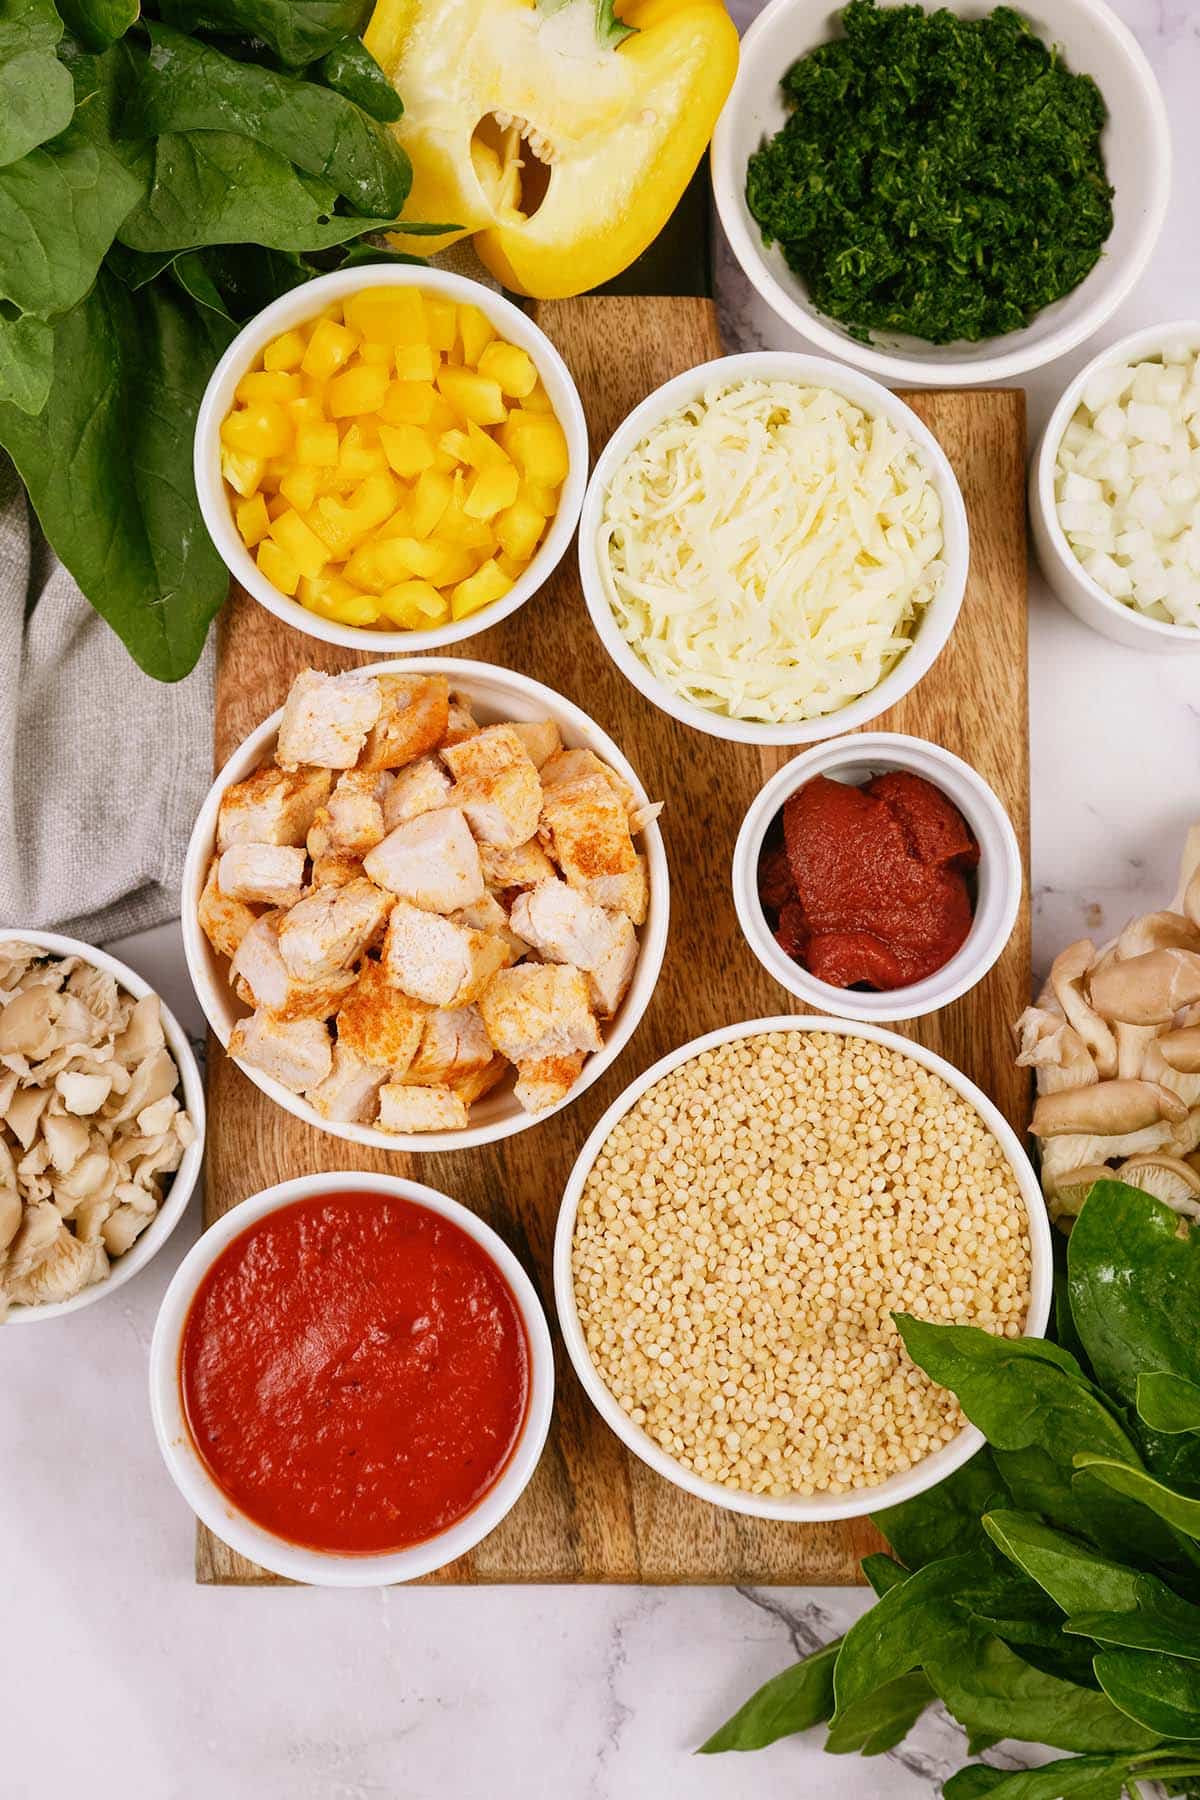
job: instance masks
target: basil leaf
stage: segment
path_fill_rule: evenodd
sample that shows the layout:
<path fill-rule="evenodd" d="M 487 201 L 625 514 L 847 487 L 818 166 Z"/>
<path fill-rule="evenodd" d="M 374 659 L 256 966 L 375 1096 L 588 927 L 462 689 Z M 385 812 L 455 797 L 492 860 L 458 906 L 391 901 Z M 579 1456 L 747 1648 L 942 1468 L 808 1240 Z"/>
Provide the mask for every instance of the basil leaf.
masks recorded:
<path fill-rule="evenodd" d="M 212 130 L 238 133 L 272 150 L 307 173 L 325 180 L 361 212 L 392 218 L 401 212 L 411 185 L 411 164 L 395 138 L 351 101 L 325 87 L 251 63 L 241 62 L 154 20 L 148 25 L 151 47 L 129 120 L 130 133 L 146 136 Z"/>
<path fill-rule="evenodd" d="M 98 58 L 78 58 L 73 69 L 77 106 L 70 124 L 57 137 L 0 170 L 0 299 L 9 301 L 20 311 L 46 317 L 74 306 L 88 291 L 119 227 L 144 192 L 147 175 L 145 153 L 140 148 L 116 143 L 111 122 L 128 66 L 117 49 Z"/>
<path fill-rule="evenodd" d="M 700 1754 L 755 1750 L 828 1719 L 833 1711 L 833 1670 L 843 1640 L 836 1640 L 775 1676 L 756 1691 L 731 1718 L 698 1748 Z"/>
<path fill-rule="evenodd" d="M 128 247 L 142 251 L 177 250 L 217 244 L 256 244 L 279 250 L 313 250 L 336 245 L 370 231 L 389 228 L 390 219 L 334 216 L 335 192 L 330 185 L 299 175 L 286 159 L 243 135 L 215 131 L 164 134 L 155 142 L 153 176 L 149 192 L 124 222 L 119 237 Z"/>
<path fill-rule="evenodd" d="M 134 294 L 104 271 L 87 297 L 54 322 L 53 384 L 44 410 L 36 420 L 11 405 L 0 405 L 0 443 L 10 452 L 47 536 L 94 606 L 118 633 L 142 669 L 160 680 L 177 680 L 192 668 L 201 650 L 209 623 L 227 595 L 228 577 L 199 517 L 191 469 L 192 437 L 198 404 L 212 364 L 233 334 L 171 287 L 153 284 Z"/>
<path fill-rule="evenodd" d="M 980 1517 L 994 1506 L 1007 1505 L 1009 1497 L 987 1446 L 935 1487 L 910 1500 L 872 1514 L 872 1520 L 910 1571 L 928 1563 L 984 1546 L 986 1539 Z"/>
<path fill-rule="evenodd" d="M 373 118 L 385 123 L 394 123 L 403 116 L 404 109 L 402 99 L 381 67 L 359 38 L 346 38 L 329 52 L 318 65 L 318 75 L 326 86 L 345 96 Z"/>
<path fill-rule="evenodd" d="M 162 17 L 182 31 L 206 30 L 238 37 L 259 37 L 289 66 L 300 67 L 320 59 L 345 37 L 361 35 L 372 10 L 372 0 L 162 0 L 158 10 Z"/>
<path fill-rule="evenodd" d="M 29 49 L 0 62 L 0 167 L 13 163 L 41 144 L 63 132 L 71 121 L 75 108 L 74 85 L 69 71 L 51 50 Z"/>
<path fill-rule="evenodd" d="M 858 1753 L 868 1756 L 886 1753 L 900 1743 L 936 1696 L 927 1678 L 919 1671 L 913 1671 L 885 1685 L 841 1714 L 828 1733 L 824 1747 L 828 1754 Z"/>
<path fill-rule="evenodd" d="M 1054 1761 L 1032 1770 L 1007 1771 L 976 1764 L 962 1770 L 942 1784 L 943 1800 L 982 1800 L 983 1795 L 992 1800 L 1121 1800 L 1131 1759 L 1122 1755 L 1113 1757 L 1081 1756 Z"/>
<path fill-rule="evenodd" d="M 925 1662 L 925 1671 L 936 1692 L 953 1716 L 972 1733 L 985 1732 L 997 1738 L 1012 1737 L 1066 1750 L 1111 1752 L 1151 1747 L 1161 1735 L 1129 1716 L 1104 1693 L 1077 1686 L 1033 1667 L 996 1638 L 987 1637 L 970 1658 L 955 1654 L 950 1646 Z"/>
<path fill-rule="evenodd" d="M 1133 1650 L 1105 1650 L 1095 1657 L 1095 1671 L 1104 1691 L 1116 1707 L 1159 1737 L 1200 1740 L 1200 1667 L 1171 1656 Z"/>
<path fill-rule="evenodd" d="M 53 362 L 53 332 L 47 323 L 28 314 L 11 320 L 0 317 L 0 403 L 9 402 L 26 413 L 35 414 L 40 412 L 50 392 Z"/>
<path fill-rule="evenodd" d="M 60 11 L 70 30 L 89 50 L 100 52 L 120 40 L 137 21 L 140 11 L 138 0 L 60 0 Z"/>
<path fill-rule="evenodd" d="M 1195 1322 L 1200 1313 L 1200 1235 L 1193 1230 L 1180 1237 L 1180 1218 L 1173 1210 L 1139 1189 L 1108 1180 L 1094 1185 L 1073 1227 L 1068 1244 L 1068 1265 L 1072 1312 L 1098 1379 L 1106 1390 L 1133 1406 L 1139 1372 L 1164 1370 L 1200 1383 L 1200 1336 Z"/>
<path fill-rule="evenodd" d="M 1200 1432 L 1200 1385 L 1183 1376 L 1164 1371 L 1151 1371 L 1138 1374 L 1136 1381 L 1136 1404 L 1138 1415 L 1152 1430 L 1168 1435 Z"/>

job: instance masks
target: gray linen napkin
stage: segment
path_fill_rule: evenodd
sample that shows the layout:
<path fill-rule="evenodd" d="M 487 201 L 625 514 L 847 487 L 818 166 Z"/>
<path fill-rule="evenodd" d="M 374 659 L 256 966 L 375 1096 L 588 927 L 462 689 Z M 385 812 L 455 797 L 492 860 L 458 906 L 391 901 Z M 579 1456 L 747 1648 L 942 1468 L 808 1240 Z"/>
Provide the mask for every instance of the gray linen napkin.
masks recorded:
<path fill-rule="evenodd" d="M 179 915 L 179 885 L 188 835 L 210 780 L 214 653 L 211 641 L 196 671 L 181 683 L 162 685 L 140 672 L 115 634 L 92 609 L 44 541 L 12 465 L 0 454 L 0 876 L 0 925 L 55 928 L 98 942 L 149 927 Z"/>

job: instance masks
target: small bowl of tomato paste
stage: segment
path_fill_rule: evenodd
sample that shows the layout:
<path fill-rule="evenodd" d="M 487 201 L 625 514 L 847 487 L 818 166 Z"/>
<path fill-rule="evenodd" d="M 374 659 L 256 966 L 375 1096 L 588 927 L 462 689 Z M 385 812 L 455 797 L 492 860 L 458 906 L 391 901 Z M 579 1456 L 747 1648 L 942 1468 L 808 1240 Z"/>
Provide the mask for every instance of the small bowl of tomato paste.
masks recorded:
<path fill-rule="evenodd" d="M 535 1471 L 548 1431 L 553 1395 L 553 1354 L 545 1317 L 530 1279 L 501 1238 L 464 1206 L 421 1184 L 386 1176 L 345 1173 L 310 1176 L 282 1184 L 246 1200 L 209 1229 L 185 1258 L 163 1298 L 151 1348 L 149 1392 L 156 1433 L 168 1470 L 198 1518 L 234 1549 L 277 1575 L 322 1586 L 366 1586 L 408 1581 L 445 1565 L 475 1547 L 512 1508 Z"/>
<path fill-rule="evenodd" d="M 734 900 L 743 933 L 759 961 L 783 987 L 813 1007 L 871 1024 L 909 1020 L 937 1011 L 973 988 L 998 960 L 1013 932 L 1021 908 L 1024 864 L 1015 831 L 998 796 L 974 769 L 938 745 L 898 734 L 865 732 L 833 740 L 793 759 L 766 784 L 747 813 L 732 859 Z"/>

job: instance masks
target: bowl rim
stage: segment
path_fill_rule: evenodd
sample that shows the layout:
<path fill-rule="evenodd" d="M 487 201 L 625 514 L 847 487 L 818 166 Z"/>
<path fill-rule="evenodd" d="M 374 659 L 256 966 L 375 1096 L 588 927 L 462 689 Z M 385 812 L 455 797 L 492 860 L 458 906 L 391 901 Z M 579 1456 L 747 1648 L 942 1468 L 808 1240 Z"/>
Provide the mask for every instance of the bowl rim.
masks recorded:
<path fill-rule="evenodd" d="M 1173 645 L 1195 646 L 1200 640 L 1200 628 L 1154 619 L 1112 597 L 1086 571 L 1070 545 L 1059 520 L 1053 481 L 1062 437 L 1079 404 L 1084 386 L 1098 370 L 1150 356 L 1173 339 L 1191 340 L 1200 356 L 1200 318 L 1176 320 L 1137 329 L 1097 353 L 1073 378 L 1061 392 L 1041 436 L 1031 465 L 1030 490 L 1048 543 L 1063 570 L 1109 616 L 1147 633 L 1147 645 L 1166 650 Z"/>
<path fill-rule="evenodd" d="M 552 1343 L 545 1314 L 529 1274 L 501 1236 L 474 1212 L 440 1191 L 405 1177 L 351 1170 L 306 1175 L 273 1185 L 236 1204 L 205 1231 L 187 1253 L 168 1286 L 157 1315 L 149 1355 L 148 1384 L 151 1415 L 158 1446 L 170 1476 L 198 1519 L 233 1550 L 286 1579 L 333 1587 L 375 1586 L 416 1579 L 469 1552 L 500 1523 L 525 1490 L 539 1463 L 551 1422 L 555 1381 Z M 445 1531 L 399 1551 L 358 1555 L 314 1550 L 277 1536 L 242 1512 L 206 1469 L 186 1424 L 179 1383 L 179 1355 L 189 1310 L 201 1281 L 228 1244 L 264 1217 L 304 1199 L 340 1191 L 383 1194 L 412 1202 L 450 1221 L 485 1250 L 509 1285 L 521 1315 L 529 1347 L 530 1393 L 520 1434 L 498 1479 L 471 1509 Z"/>
<path fill-rule="evenodd" d="M 42 1323 L 89 1307 L 122 1287 L 153 1259 L 180 1222 L 199 1179 L 204 1155 L 206 1123 L 204 1088 L 197 1059 L 180 1024 L 158 991 L 134 970 L 104 950 L 67 935 L 38 928 L 1 927 L 0 944 L 27 943 L 58 957 L 74 956 L 110 975 L 137 1000 L 152 995 L 159 999 L 164 1036 L 178 1071 L 183 1104 L 196 1131 L 150 1224 L 127 1251 L 111 1263 L 107 1276 L 68 1299 L 39 1306 L 11 1305 L 0 1324 L 6 1326 Z"/>
<path fill-rule="evenodd" d="M 741 59 L 734 87 L 715 128 L 710 151 L 713 188 L 717 212 L 738 265 L 755 290 L 783 322 L 825 352 L 879 377 L 927 386 L 974 386 L 1031 373 L 1074 349 L 1101 328 L 1128 297 L 1146 269 L 1165 224 L 1172 178 L 1172 141 L 1166 105 L 1154 71 L 1132 32 L 1103 0 L 1073 0 L 1088 16 L 1091 30 L 1104 32 L 1126 63 L 1147 101 L 1153 130 L 1145 141 L 1148 201 L 1138 212 L 1133 248 L 1118 265 L 1110 261 L 1111 283 L 1074 316 L 1065 320 L 1040 343 L 973 361 L 952 357 L 923 359 L 882 351 L 845 335 L 798 303 L 769 268 L 759 244 L 743 218 L 740 204 L 744 181 L 734 172 L 734 116 L 747 91 L 749 55 L 780 18 L 794 12 L 794 0 L 771 0 L 743 34 Z"/>
<path fill-rule="evenodd" d="M 910 1021 L 943 1009 L 975 987 L 996 963 L 1011 937 L 1024 893 L 1023 862 L 1014 826 L 996 791 L 972 765 L 939 744 L 907 734 L 873 732 L 853 734 L 814 746 L 789 762 L 764 784 L 748 808 L 736 840 L 731 869 L 734 904 L 746 943 L 772 978 L 805 1003 L 860 1023 L 883 1024 Z M 967 939 L 943 969 L 920 981 L 886 993 L 862 995 L 824 983 L 785 955 L 769 932 L 757 893 L 757 864 L 766 832 L 789 795 L 818 773 L 836 779 L 839 765 L 864 762 L 915 772 L 939 787 L 960 810 L 982 844 L 981 821 L 1000 844 L 1000 868 L 995 871 L 998 905 L 989 929 L 972 947 L 978 911 Z M 947 776 L 955 783 L 956 792 L 948 791 Z"/>
<path fill-rule="evenodd" d="M 422 1133 L 385 1133 L 377 1127 L 323 1119 L 304 1099 L 248 1065 L 237 1062 L 238 1069 L 268 1097 L 304 1123 L 326 1135 L 389 1152 L 420 1155 L 473 1148 L 498 1141 L 536 1126 L 571 1105 L 618 1059 L 638 1029 L 656 987 L 666 949 L 670 914 L 670 884 L 665 846 L 658 822 L 650 821 L 641 836 L 648 863 L 649 908 L 645 924 L 639 928 L 639 951 L 632 981 L 600 1050 L 591 1054 L 567 1097 L 538 1115 L 519 1109 L 512 1117 L 459 1130 Z M 228 1035 L 220 1024 L 214 996 L 221 988 L 208 974 L 209 947 L 198 921 L 197 906 L 215 844 L 217 814 L 224 789 L 254 767 L 278 729 L 283 710 L 280 706 L 249 733 L 218 772 L 199 811 L 188 842 L 181 885 L 181 922 L 187 971 L 209 1027 L 227 1055 Z M 474 681 L 502 687 L 538 706 L 612 764 L 645 806 L 648 802 L 641 780 L 613 738 L 584 710 L 538 680 L 501 666 L 450 657 L 421 656 L 412 658 L 390 658 L 355 668 L 354 673 L 371 675 L 388 672 L 447 675 L 451 686 L 469 694 Z"/>
<path fill-rule="evenodd" d="M 589 442 L 585 415 L 576 383 L 559 351 L 535 321 L 500 294 L 467 276 L 426 266 L 364 263 L 320 276 L 278 297 L 243 325 L 214 368 L 200 401 L 193 441 L 193 476 L 206 532 L 232 577 L 260 604 L 285 624 L 318 640 L 352 649 L 401 654 L 446 648 L 482 633 L 511 615 L 548 581 L 569 549 L 585 491 L 589 464 Z M 506 595 L 464 619 L 418 632 L 347 626 L 321 617 L 279 591 L 261 575 L 237 533 L 219 471 L 219 431 L 236 382 L 275 333 L 348 294 L 379 286 L 418 287 L 479 307 L 509 340 L 528 350 L 551 394 L 554 410 L 568 442 L 569 469 L 549 531 L 527 568 Z"/>
<path fill-rule="evenodd" d="M 935 662 L 954 630 L 965 595 L 970 556 L 970 533 L 963 494 L 952 464 L 932 432 L 903 399 L 863 372 L 810 352 L 761 350 L 718 357 L 685 370 L 650 393 L 615 429 L 596 459 L 587 486 L 579 520 L 578 559 L 581 584 L 590 618 L 609 656 L 634 687 L 659 710 L 705 734 L 726 741 L 772 746 L 813 744 L 871 722 L 913 690 Z M 831 389 L 869 413 L 880 415 L 908 430 L 923 457 L 942 506 L 946 575 L 924 610 L 907 651 L 874 688 L 827 715 L 803 721 L 776 724 L 736 719 L 704 709 L 676 694 L 652 673 L 617 626 L 605 589 L 595 538 L 611 475 L 654 424 L 714 383 L 774 379 Z"/>
<path fill-rule="evenodd" d="M 919 1043 L 875 1025 L 813 1015 L 784 1015 L 747 1021 L 716 1029 L 672 1051 L 635 1079 L 608 1108 L 583 1145 L 566 1184 L 557 1222 L 553 1255 L 554 1294 L 561 1333 L 571 1364 L 588 1398 L 627 1449 L 658 1474 L 691 1495 L 732 1513 L 761 1518 L 810 1523 L 858 1517 L 921 1494 L 964 1464 L 985 1441 L 981 1431 L 969 1423 L 949 1444 L 885 1483 L 846 1494 L 781 1499 L 743 1493 L 697 1477 L 659 1447 L 621 1408 L 593 1365 L 579 1321 L 571 1265 L 572 1244 L 580 1196 L 597 1154 L 616 1123 L 649 1088 L 671 1071 L 709 1049 L 738 1039 L 779 1031 L 817 1031 L 869 1040 L 903 1054 L 940 1076 L 961 1097 L 973 1105 L 999 1143 L 1016 1179 L 1028 1215 L 1031 1260 L 1029 1309 L 1022 1336 L 1041 1337 L 1047 1324 L 1052 1296 L 1052 1253 L 1050 1227 L 1040 1185 L 1014 1131 L 991 1100 L 953 1065 Z"/>

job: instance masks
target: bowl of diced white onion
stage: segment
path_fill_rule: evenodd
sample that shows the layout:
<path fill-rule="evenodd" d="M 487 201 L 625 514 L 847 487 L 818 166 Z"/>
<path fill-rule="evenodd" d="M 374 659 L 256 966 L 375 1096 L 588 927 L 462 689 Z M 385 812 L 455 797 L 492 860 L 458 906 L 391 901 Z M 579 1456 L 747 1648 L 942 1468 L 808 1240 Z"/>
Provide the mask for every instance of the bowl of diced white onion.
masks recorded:
<path fill-rule="evenodd" d="M 1058 599 L 1083 623 L 1128 648 L 1164 652 L 1200 649 L 1200 321 L 1184 321 L 1148 328 L 1116 342 L 1087 365 L 1068 386 L 1051 416 L 1031 464 L 1029 492 L 1032 534 L 1042 574 Z"/>

